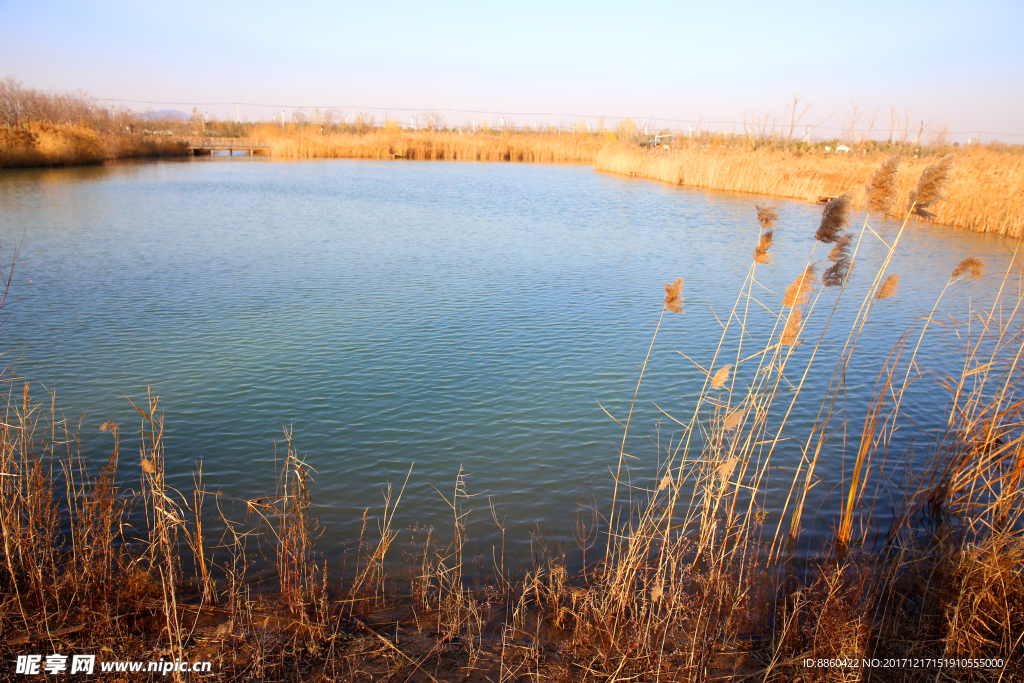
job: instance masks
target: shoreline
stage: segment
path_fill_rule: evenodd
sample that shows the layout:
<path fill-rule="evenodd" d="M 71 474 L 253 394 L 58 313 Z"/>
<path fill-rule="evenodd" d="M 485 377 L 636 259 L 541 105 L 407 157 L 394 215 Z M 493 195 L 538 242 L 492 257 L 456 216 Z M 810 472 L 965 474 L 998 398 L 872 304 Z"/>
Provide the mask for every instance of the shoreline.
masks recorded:
<path fill-rule="evenodd" d="M 167 139 L 150 135 L 137 135 L 129 133 L 99 132 L 80 126 L 37 124 L 26 128 L 0 128 L 0 170 L 20 168 L 45 168 L 93 165 L 112 160 L 138 158 L 160 158 L 186 156 L 190 153 L 185 142 L 178 139 Z"/>
<path fill-rule="evenodd" d="M 877 145 L 845 154 L 831 153 L 828 147 L 750 145 L 682 137 L 666 148 L 646 149 L 634 143 L 619 141 L 615 133 L 496 132 L 410 131 L 378 128 L 360 132 L 322 132 L 311 127 L 291 129 L 259 124 L 246 131 L 246 135 L 269 141 L 271 156 L 296 159 L 337 158 L 396 160 L 561 163 L 589 165 L 597 171 L 650 179 L 688 187 L 746 193 L 813 202 L 850 191 L 855 207 L 863 203 L 864 187 L 875 167 L 900 150 Z M 900 217 L 913 189 L 912 177 L 950 153 L 956 155 L 946 195 L 927 222 L 1010 237 L 1024 237 L 1024 155 L 1018 148 L 982 147 L 919 149 L 900 158 L 904 172 L 893 212 Z M 95 164 L 114 159 L 189 156 L 185 139 L 121 133 L 99 133 L 83 127 L 38 125 L 27 129 L 0 129 L 0 169 Z"/>

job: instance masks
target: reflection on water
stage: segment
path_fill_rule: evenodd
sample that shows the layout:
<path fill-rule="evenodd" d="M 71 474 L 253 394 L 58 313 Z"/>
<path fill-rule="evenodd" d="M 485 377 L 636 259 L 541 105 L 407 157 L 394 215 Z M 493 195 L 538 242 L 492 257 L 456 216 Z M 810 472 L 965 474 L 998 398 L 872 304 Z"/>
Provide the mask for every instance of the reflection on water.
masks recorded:
<path fill-rule="evenodd" d="M 185 487 L 193 464 L 202 459 L 206 484 L 243 499 L 273 488 L 275 448 L 286 428 L 294 430 L 294 445 L 316 471 L 314 497 L 325 532 L 318 548 L 331 555 L 358 536 L 366 507 L 379 511 L 386 484 L 400 485 L 411 462 L 416 464 L 395 519 L 396 527 L 451 527 L 450 511 L 436 489 L 449 492 L 462 465 L 468 492 L 477 494 L 467 529 L 482 555 L 500 535 L 488 509 L 488 498 L 505 526 L 508 551 L 528 561 L 531 531 L 548 532 L 574 560 L 573 513 L 585 484 L 606 507 L 622 429 L 602 412 L 624 416 L 661 309 L 663 284 L 683 276 L 686 313 L 665 316 L 632 417 L 627 463 L 633 485 L 645 487 L 675 430 L 665 412 L 686 416 L 705 377 L 687 358 L 707 366 L 747 269 L 758 233 L 753 206 L 761 197 L 699 191 L 597 173 L 580 166 L 342 161 L 289 162 L 238 157 L 0 173 L 0 236 L 6 249 L 22 244 L 2 340 L 22 375 L 55 390 L 66 417 L 78 422 L 84 451 L 96 459 L 109 452 L 110 436 L 97 431 L 102 421 L 118 421 L 128 447 L 139 418 L 122 394 L 143 399 L 148 384 L 162 396 L 171 482 Z M 906 328 L 929 310 L 955 264 L 967 254 L 979 255 L 998 271 L 1009 259 L 1000 239 L 927 224 L 909 224 L 892 270 L 903 274 L 898 296 L 877 305 L 855 355 L 842 398 L 849 416 L 862 415 L 880 363 Z M 789 424 L 763 505 L 777 513 L 790 477 L 856 305 L 841 307 L 816 363 Z M 757 267 L 765 305 L 773 306 L 810 255 L 820 207 L 780 199 L 774 265 Z M 808 526 L 826 533 L 839 500 L 832 488 L 842 474 L 843 454 L 838 445 L 824 453 Z M 904 402 L 926 428 L 939 420 L 944 394 L 922 382 Z M 849 302 L 857 303 L 884 252 L 880 240 L 872 238 L 859 254 Z M 954 334 L 940 330 L 926 342 L 926 361 L 938 369 L 953 364 L 958 348 Z M 946 294 L 946 310 L 963 314 L 969 297 L 990 295 L 997 283 L 992 276 Z M 767 335 L 767 321 L 750 325 L 752 337 Z M 898 226 L 881 224 L 878 235 L 890 241 Z M 819 307 L 831 309 L 830 292 Z"/>

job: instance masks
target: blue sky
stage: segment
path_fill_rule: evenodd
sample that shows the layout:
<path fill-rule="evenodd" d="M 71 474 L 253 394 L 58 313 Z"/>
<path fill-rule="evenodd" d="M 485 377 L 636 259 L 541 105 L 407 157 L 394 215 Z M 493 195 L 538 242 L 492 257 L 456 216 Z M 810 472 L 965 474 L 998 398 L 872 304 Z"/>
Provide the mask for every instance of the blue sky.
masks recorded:
<path fill-rule="evenodd" d="M 406 108 L 422 111 L 475 110 L 501 113 L 521 124 L 544 118 L 517 113 L 556 112 L 597 116 L 697 120 L 716 130 L 767 115 L 783 119 L 791 94 L 798 90 L 812 107 L 801 123 L 822 125 L 821 131 L 848 126 L 854 103 L 864 114 L 859 127 L 866 129 L 876 108 L 880 108 L 874 129 L 889 133 L 889 107 L 910 111 L 915 129 L 921 120 L 947 125 L 961 140 L 977 131 L 1003 134 L 1007 141 L 1024 142 L 1024 2 L 995 1 L 970 4 L 946 2 L 776 3 L 760 2 L 690 3 L 438 2 L 79 3 L 0 0 L 0 77 L 12 75 L 34 88 L 65 90 L 83 88 L 97 97 L 144 101 L 135 108 L 187 108 L 159 102 L 205 103 L 234 102 L 388 109 L 404 123 Z M 200 106 L 216 116 L 235 116 L 235 107 Z M 275 110 L 247 107 L 242 116 L 268 118 Z"/>

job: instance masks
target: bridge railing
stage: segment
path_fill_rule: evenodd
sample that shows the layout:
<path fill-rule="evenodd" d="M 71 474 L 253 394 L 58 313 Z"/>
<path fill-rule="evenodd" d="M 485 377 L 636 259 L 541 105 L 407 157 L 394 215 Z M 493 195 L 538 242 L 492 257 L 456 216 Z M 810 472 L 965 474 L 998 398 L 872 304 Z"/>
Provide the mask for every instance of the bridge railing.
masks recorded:
<path fill-rule="evenodd" d="M 193 148 L 250 149 L 266 149 L 270 148 L 270 141 L 252 138 L 203 137 L 188 138 L 188 145 Z"/>

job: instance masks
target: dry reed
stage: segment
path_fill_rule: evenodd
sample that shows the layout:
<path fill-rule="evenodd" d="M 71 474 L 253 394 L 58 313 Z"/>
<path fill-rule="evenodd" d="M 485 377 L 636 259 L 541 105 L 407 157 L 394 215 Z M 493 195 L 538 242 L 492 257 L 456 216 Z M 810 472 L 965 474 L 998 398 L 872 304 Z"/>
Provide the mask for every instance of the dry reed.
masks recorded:
<path fill-rule="evenodd" d="M 960 261 L 951 274 L 951 277 L 955 278 L 965 274 L 969 280 L 977 280 L 983 273 L 984 267 L 984 263 L 976 257 L 967 257 Z"/>
<path fill-rule="evenodd" d="M 895 295 L 899 283 L 900 275 L 896 274 L 892 274 L 887 277 L 875 295 L 875 299 L 882 300 L 889 298 Z"/>
<path fill-rule="evenodd" d="M 722 388 L 729 379 L 731 365 L 725 365 L 714 374 L 711 381 L 711 388 Z"/>
<path fill-rule="evenodd" d="M 273 156 L 288 158 L 347 158 L 513 162 L 576 163 L 591 163 L 600 148 L 607 144 L 603 138 L 588 134 L 486 133 L 388 130 L 374 129 L 366 133 L 339 132 L 322 134 L 311 130 L 285 130 L 272 126 L 256 126 L 249 135 L 270 141 Z"/>
<path fill-rule="evenodd" d="M 822 218 L 815 235 L 815 239 L 825 244 L 833 244 L 842 238 L 842 229 L 850 225 L 850 213 L 852 206 L 852 194 L 848 192 L 828 201 L 823 211 Z"/>
<path fill-rule="evenodd" d="M 920 175 L 917 186 L 908 199 L 908 210 L 919 216 L 933 220 L 937 216 L 926 209 L 945 199 L 943 192 L 949 181 L 955 155 L 951 154 L 943 157 L 940 161 L 925 168 Z"/>
<path fill-rule="evenodd" d="M 166 140 L 147 136 L 116 133 L 100 133 L 86 127 L 37 123 L 24 128 L 6 129 L 0 128 L 0 168 L 77 165 L 99 163 L 108 159 L 139 157 L 155 157 L 183 155 L 188 152 L 186 145 L 179 140 Z"/>
<path fill-rule="evenodd" d="M 664 305 L 670 312 L 685 313 L 681 302 L 686 300 L 681 296 L 683 284 L 683 278 L 680 277 L 672 283 L 665 284 L 665 292 Z"/>
<path fill-rule="evenodd" d="M 850 187 L 862 187 L 888 156 L 878 153 L 842 155 L 813 150 L 803 153 L 762 148 L 754 150 L 744 147 L 685 145 L 675 147 L 668 153 L 652 152 L 618 144 L 606 147 L 597 154 L 594 164 L 596 170 L 648 178 L 685 186 L 815 201 L 820 197 L 840 195 Z M 1024 163 L 1019 152 L 998 146 L 962 148 L 957 154 L 957 170 L 951 174 L 945 201 L 932 210 L 935 222 L 982 232 L 1018 237 L 1024 235 Z M 905 206 L 916 186 L 910 178 L 935 161 L 935 156 L 914 157 L 903 155 L 900 163 L 906 171 L 897 178 L 898 191 L 894 205 Z"/>
<path fill-rule="evenodd" d="M 867 210 L 887 214 L 891 212 L 899 190 L 897 179 L 900 156 L 898 155 L 891 158 L 881 165 L 872 175 L 865 189 L 865 206 Z"/>
<path fill-rule="evenodd" d="M 756 208 L 758 222 L 762 230 L 771 230 L 779 219 L 779 215 L 775 206 L 767 204 L 758 204 L 754 207 Z"/>
<path fill-rule="evenodd" d="M 803 305 L 808 302 L 816 287 L 814 281 L 817 267 L 813 264 L 809 264 L 801 275 L 797 276 L 791 284 L 787 286 L 783 298 L 783 305 L 790 308 Z"/>
<path fill-rule="evenodd" d="M 822 282 L 825 287 L 841 287 L 846 281 L 849 276 L 852 260 L 850 252 L 853 236 L 849 233 L 844 233 L 835 242 L 828 256 L 828 260 L 833 264 L 823 271 Z"/>
<path fill-rule="evenodd" d="M 780 344 L 786 346 L 793 346 L 797 344 L 798 339 L 802 323 L 802 310 L 799 308 L 794 308 L 788 317 L 780 337 Z"/>
<path fill-rule="evenodd" d="M 772 256 L 769 252 L 774 242 L 774 230 L 767 230 L 760 235 L 758 243 L 755 248 L 754 255 L 755 262 L 759 264 L 770 264 L 772 261 Z"/>

